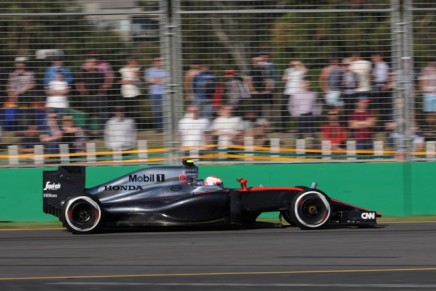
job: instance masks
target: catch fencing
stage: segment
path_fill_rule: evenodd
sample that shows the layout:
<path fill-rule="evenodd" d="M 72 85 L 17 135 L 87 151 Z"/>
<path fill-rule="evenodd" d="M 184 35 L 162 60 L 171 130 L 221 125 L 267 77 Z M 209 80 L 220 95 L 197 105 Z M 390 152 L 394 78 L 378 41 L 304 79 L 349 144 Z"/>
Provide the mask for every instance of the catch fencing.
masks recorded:
<path fill-rule="evenodd" d="M 84 0 L 24 1 L 2 2 L 0 26 L 3 45 L 0 49 L 1 75 L 0 94 L 0 164 L 4 166 L 37 165 L 60 163 L 175 163 L 183 157 L 193 157 L 202 162 L 291 162 L 377 160 L 397 161 L 434 160 L 436 156 L 436 73 L 434 32 L 436 4 L 432 1 L 417 0 L 353 1 L 326 0 L 216 1 L 142 1 Z"/>

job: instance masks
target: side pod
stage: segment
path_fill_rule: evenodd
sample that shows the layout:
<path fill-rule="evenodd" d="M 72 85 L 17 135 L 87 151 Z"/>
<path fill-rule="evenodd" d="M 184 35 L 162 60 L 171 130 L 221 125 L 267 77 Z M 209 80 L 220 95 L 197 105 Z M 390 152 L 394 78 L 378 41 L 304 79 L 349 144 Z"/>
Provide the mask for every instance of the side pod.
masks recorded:
<path fill-rule="evenodd" d="M 43 209 L 44 213 L 51 214 L 60 217 L 63 204 L 68 197 L 80 195 L 84 192 L 86 179 L 86 168 L 82 166 L 61 166 L 55 171 L 43 171 L 43 183 L 42 187 L 43 199 Z"/>

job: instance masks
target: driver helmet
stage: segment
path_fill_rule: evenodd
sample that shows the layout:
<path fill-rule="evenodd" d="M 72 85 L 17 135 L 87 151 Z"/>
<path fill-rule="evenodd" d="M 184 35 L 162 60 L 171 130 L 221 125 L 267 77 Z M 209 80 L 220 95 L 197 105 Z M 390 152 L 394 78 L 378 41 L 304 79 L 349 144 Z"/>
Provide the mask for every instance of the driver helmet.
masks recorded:
<path fill-rule="evenodd" d="M 211 176 L 207 177 L 204 181 L 204 185 L 222 185 L 223 183 L 221 179 L 217 176 Z"/>

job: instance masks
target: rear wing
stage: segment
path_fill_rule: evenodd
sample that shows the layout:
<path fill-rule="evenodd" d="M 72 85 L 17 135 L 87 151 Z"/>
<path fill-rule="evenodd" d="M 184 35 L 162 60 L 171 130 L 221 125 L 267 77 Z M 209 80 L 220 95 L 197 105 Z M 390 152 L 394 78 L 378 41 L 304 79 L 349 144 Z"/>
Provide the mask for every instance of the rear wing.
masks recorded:
<path fill-rule="evenodd" d="M 43 171 L 43 178 L 42 188 L 43 200 L 43 209 L 44 213 L 51 214 L 60 217 L 63 204 L 64 204 L 66 199 L 70 197 L 80 195 L 84 193 L 86 178 L 86 168 L 83 166 L 62 166 L 54 171 Z"/>

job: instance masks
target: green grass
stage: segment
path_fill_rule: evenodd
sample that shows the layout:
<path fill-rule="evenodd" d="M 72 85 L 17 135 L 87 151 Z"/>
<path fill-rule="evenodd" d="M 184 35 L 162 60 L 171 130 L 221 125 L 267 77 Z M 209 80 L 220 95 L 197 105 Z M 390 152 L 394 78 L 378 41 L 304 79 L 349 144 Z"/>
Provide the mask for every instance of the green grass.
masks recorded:
<path fill-rule="evenodd" d="M 0 229 L 43 229 L 58 228 L 62 227 L 62 226 L 61 222 L 57 221 L 51 221 L 49 222 L 0 222 Z"/>
<path fill-rule="evenodd" d="M 436 216 L 434 215 L 420 215 L 419 216 L 415 216 L 395 217 L 383 217 L 378 219 L 378 222 L 384 223 L 385 222 L 436 222 Z"/>

